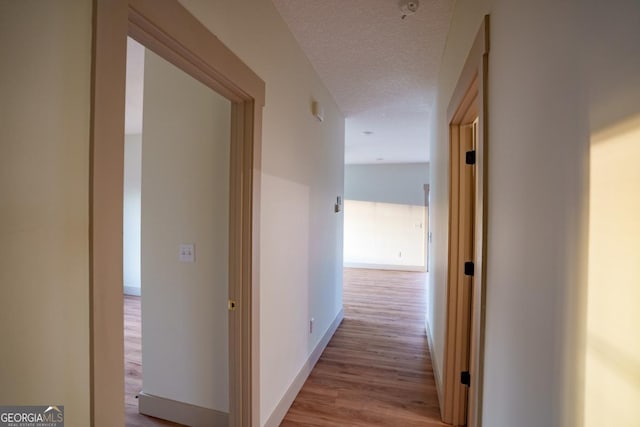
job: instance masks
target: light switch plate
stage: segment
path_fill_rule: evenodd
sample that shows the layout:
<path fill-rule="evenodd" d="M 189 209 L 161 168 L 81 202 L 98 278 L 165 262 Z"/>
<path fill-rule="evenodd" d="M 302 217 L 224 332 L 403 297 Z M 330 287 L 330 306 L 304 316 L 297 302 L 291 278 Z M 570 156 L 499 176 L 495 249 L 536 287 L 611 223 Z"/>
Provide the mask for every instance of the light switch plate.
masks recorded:
<path fill-rule="evenodd" d="M 179 261 L 182 262 L 191 263 L 195 262 L 195 244 L 179 244 Z"/>

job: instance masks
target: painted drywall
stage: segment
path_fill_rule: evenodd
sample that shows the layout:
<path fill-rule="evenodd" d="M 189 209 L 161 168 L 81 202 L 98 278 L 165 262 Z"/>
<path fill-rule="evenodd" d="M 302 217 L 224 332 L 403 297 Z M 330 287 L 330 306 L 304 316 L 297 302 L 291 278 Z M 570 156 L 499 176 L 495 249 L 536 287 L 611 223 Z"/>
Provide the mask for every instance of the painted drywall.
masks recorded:
<path fill-rule="evenodd" d="M 228 263 L 229 175 L 231 106 L 230 102 L 150 51 L 145 56 L 143 116 L 142 171 L 142 335 L 143 391 L 147 394 L 224 412 L 228 411 Z M 195 244 L 195 263 L 179 262 L 180 244 Z"/>
<path fill-rule="evenodd" d="M 141 283 L 141 240 L 141 179 L 142 157 L 142 134 L 135 135 L 125 135 L 124 172 L 123 228 L 123 275 L 124 293 L 128 295 L 140 295 Z"/>
<path fill-rule="evenodd" d="M 491 40 L 489 88 L 489 155 L 487 287 L 483 425 L 494 427 L 581 426 L 583 421 L 581 379 L 584 367 L 585 291 L 587 287 L 588 162 L 590 134 L 637 114 L 640 109 L 640 48 L 634 41 L 640 39 L 640 4 L 632 1 L 596 2 L 513 1 L 509 0 L 461 1 L 457 3 L 440 73 L 437 108 L 433 119 L 431 157 L 431 207 L 433 239 L 428 298 L 428 324 L 434 340 L 434 357 L 442 370 L 445 322 L 448 204 L 448 146 L 446 111 L 454 86 L 483 15 L 491 12 Z"/>
<path fill-rule="evenodd" d="M 345 191 L 345 199 L 376 202 L 391 203 L 420 206 L 425 204 L 425 196 L 424 185 L 429 183 L 429 163 L 408 163 L 403 164 L 355 165 L 346 165 L 344 179 Z"/>
<path fill-rule="evenodd" d="M 635 162 L 640 156 L 640 114 L 630 120 L 593 135 L 591 140 L 590 169 L 589 261 L 588 282 L 584 418 L 586 427 L 594 427 L 604 425 L 635 425 L 640 419 L 640 370 L 640 311 L 636 308 L 640 297 L 640 221 L 638 214 L 640 208 L 640 170 Z"/>
<path fill-rule="evenodd" d="M 264 424 L 342 307 L 342 213 L 334 213 L 334 200 L 344 192 L 344 118 L 271 2 L 267 0 L 211 2 L 181 0 L 186 7 L 266 82 L 266 104 L 263 115 L 261 205 L 259 241 L 260 263 L 255 275 L 260 287 L 260 424 Z M 317 100 L 324 108 L 325 120 L 319 123 L 311 112 L 311 100 Z M 310 335 L 308 323 L 311 317 L 315 318 L 314 332 Z"/>
<path fill-rule="evenodd" d="M 344 205 L 344 265 L 348 267 L 394 269 L 402 269 L 423 271 L 425 264 L 425 244 L 426 210 L 425 206 L 417 206 L 386 203 L 345 200 Z"/>
<path fill-rule="evenodd" d="M 0 0 L 0 56 L 4 58 L 0 73 L 0 281 L 2 292 L 0 300 L 0 402 L 4 404 L 42 405 L 53 404 L 64 405 L 67 427 L 89 426 L 89 234 L 89 137 L 91 46 L 91 1 L 18 1 Z"/>
<path fill-rule="evenodd" d="M 582 11 L 583 28 L 604 28 L 603 35 L 589 30 L 584 33 L 586 42 L 582 49 L 582 62 L 586 75 L 591 136 L 590 155 L 590 186 L 588 292 L 586 303 L 587 329 L 585 335 L 585 370 L 578 375 L 585 377 L 584 426 L 588 427 L 605 424 L 620 425 L 632 425 L 638 422 L 640 415 L 637 403 L 640 398 L 640 320 L 636 303 L 639 299 L 639 277 L 640 231 L 637 213 L 640 200 L 637 165 L 633 165 L 633 159 L 637 158 L 640 144 L 640 46 L 637 42 L 640 38 L 640 29 L 637 24 L 640 14 L 640 3 L 633 1 L 618 1 L 604 4 L 589 0 L 589 7 Z M 603 388 L 610 392 L 603 396 Z"/>

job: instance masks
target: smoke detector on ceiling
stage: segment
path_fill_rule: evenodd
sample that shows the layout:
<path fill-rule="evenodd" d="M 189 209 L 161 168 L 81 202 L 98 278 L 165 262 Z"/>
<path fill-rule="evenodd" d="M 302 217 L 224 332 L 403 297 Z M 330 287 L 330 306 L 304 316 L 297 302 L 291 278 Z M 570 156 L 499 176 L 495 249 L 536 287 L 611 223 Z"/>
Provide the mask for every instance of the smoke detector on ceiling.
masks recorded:
<path fill-rule="evenodd" d="M 399 4 L 399 8 L 402 14 L 400 19 L 405 19 L 407 16 L 412 15 L 418 10 L 419 5 L 419 1 L 417 0 L 400 0 Z"/>

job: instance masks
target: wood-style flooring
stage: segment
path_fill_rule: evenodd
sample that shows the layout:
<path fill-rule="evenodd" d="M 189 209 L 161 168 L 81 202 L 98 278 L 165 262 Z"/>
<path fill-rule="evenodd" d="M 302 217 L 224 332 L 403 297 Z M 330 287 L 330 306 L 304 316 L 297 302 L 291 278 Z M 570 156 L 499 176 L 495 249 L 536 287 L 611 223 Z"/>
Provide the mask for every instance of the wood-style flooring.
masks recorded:
<path fill-rule="evenodd" d="M 138 401 L 136 396 L 142 389 L 141 337 L 141 304 L 140 297 L 124 295 L 124 337 L 125 341 L 124 345 L 125 349 L 125 422 L 127 427 L 181 426 L 179 424 L 143 415 L 138 413 Z"/>
<path fill-rule="evenodd" d="M 344 269 L 344 303 L 345 317 L 283 421 L 282 426 L 327 426 L 342 427 L 349 426 L 438 427 L 446 425 L 441 423 L 432 368 L 424 330 L 425 294 L 426 275 L 422 273 L 352 269 Z M 142 388 L 140 298 L 125 296 L 125 378 L 126 427 L 179 426 L 177 424 L 137 414 L 137 394 Z"/>
<path fill-rule="evenodd" d="M 425 306 L 425 273 L 353 269 L 344 269 L 344 304 L 345 318 L 310 375 L 283 421 L 282 426 L 356 426 L 433 427 L 446 425 L 441 422 L 433 373 L 424 326 Z"/>

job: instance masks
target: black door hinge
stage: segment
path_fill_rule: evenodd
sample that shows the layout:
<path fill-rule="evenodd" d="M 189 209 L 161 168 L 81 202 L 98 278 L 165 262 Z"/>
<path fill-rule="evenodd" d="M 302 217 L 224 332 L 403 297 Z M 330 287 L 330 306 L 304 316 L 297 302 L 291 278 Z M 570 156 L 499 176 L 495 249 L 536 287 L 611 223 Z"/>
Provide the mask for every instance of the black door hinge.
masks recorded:
<path fill-rule="evenodd" d="M 465 262 L 464 265 L 464 275 L 469 276 L 474 276 L 474 270 L 475 270 L 473 262 Z"/>
<path fill-rule="evenodd" d="M 476 151 L 474 150 L 470 150 L 472 151 L 467 151 L 465 157 L 465 163 L 468 165 L 475 165 L 476 163 Z"/>
<path fill-rule="evenodd" d="M 471 377 L 469 372 L 467 371 L 462 371 L 460 377 L 461 384 L 465 385 L 468 387 L 470 387 Z"/>

